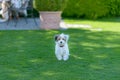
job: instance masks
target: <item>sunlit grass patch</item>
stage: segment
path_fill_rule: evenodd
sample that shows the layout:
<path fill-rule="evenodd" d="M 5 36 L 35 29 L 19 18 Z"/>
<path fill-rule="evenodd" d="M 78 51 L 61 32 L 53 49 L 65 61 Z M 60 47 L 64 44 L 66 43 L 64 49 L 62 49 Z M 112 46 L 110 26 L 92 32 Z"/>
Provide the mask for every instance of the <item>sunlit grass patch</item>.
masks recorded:
<path fill-rule="evenodd" d="M 104 19 L 93 20 L 81 19 L 64 19 L 64 21 L 68 24 L 74 24 L 75 26 L 75 24 L 79 25 L 83 25 L 83 26 L 87 25 L 91 27 L 87 29 L 90 29 L 92 31 L 115 31 L 120 32 L 120 26 L 119 28 L 120 22 L 120 18 L 106 18 Z"/>

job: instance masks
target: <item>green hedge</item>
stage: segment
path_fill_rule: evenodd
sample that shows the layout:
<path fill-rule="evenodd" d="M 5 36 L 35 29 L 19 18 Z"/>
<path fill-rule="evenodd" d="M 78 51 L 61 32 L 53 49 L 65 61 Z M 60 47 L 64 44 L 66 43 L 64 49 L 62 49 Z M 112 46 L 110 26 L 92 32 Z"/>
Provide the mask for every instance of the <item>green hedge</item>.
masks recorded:
<path fill-rule="evenodd" d="M 65 8 L 67 1 L 68 0 L 34 0 L 33 3 L 35 9 L 39 11 L 56 11 L 63 10 Z"/>
<path fill-rule="evenodd" d="M 109 14 L 110 16 L 114 16 L 115 17 L 120 16 L 120 0 L 110 0 L 109 7 Z"/>
<path fill-rule="evenodd" d="M 116 16 L 120 16 L 120 0 L 69 0 L 67 6 L 63 12 L 63 16 L 73 17 L 78 18 L 84 17 L 85 18 L 96 19 L 101 17 Z"/>

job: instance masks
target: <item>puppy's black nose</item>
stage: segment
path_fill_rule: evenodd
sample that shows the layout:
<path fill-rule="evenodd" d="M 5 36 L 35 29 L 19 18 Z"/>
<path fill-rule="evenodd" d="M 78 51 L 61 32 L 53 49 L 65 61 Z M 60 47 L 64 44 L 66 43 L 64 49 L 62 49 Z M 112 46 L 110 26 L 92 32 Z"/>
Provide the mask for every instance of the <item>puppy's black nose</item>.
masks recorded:
<path fill-rule="evenodd" d="M 62 42 L 63 41 L 59 42 L 62 43 Z"/>

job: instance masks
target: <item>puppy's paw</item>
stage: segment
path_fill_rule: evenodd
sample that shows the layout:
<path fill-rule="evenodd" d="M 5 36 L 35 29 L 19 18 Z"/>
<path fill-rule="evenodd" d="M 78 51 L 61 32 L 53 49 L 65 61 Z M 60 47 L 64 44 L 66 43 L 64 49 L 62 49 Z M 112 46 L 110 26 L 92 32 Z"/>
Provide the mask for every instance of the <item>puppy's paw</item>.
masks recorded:
<path fill-rule="evenodd" d="M 56 56 L 59 61 L 62 60 L 62 56 Z"/>
<path fill-rule="evenodd" d="M 68 55 L 64 55 L 63 58 L 64 61 L 66 61 L 70 58 L 69 57 Z"/>

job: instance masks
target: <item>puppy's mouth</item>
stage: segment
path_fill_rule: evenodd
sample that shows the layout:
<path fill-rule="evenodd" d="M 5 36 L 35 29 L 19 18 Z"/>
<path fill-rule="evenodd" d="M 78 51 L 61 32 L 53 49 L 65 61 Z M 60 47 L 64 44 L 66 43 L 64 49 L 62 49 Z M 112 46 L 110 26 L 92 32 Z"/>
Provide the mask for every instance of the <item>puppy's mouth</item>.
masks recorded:
<path fill-rule="evenodd" d="M 64 42 L 60 41 L 59 44 L 60 47 L 64 47 Z"/>
<path fill-rule="evenodd" d="M 64 44 L 59 44 L 59 47 L 64 47 Z"/>
<path fill-rule="evenodd" d="M 64 45 L 60 45 L 60 47 L 64 47 Z"/>

